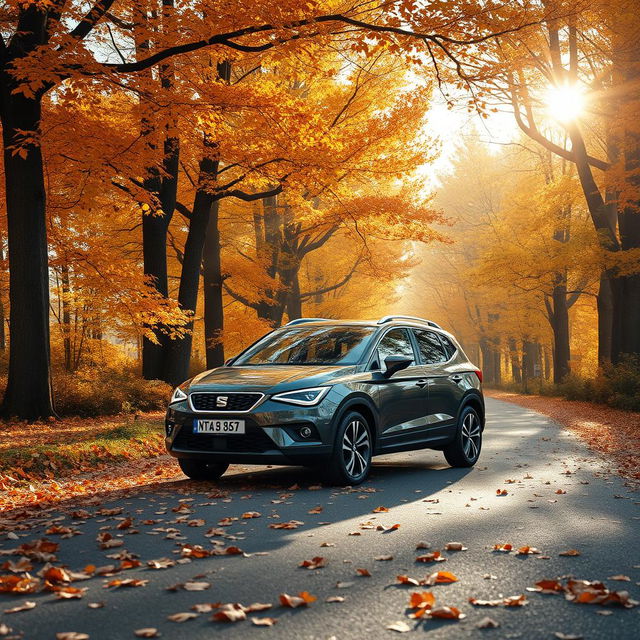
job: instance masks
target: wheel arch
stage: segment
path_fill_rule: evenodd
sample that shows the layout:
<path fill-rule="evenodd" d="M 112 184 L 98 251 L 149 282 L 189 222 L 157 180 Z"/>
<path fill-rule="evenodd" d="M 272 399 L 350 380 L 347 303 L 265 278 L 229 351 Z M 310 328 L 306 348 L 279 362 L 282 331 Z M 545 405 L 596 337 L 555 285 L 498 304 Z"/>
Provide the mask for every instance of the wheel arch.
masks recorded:
<path fill-rule="evenodd" d="M 362 414 L 364 418 L 368 421 L 371 430 L 372 444 L 372 448 L 375 453 L 378 440 L 378 426 L 379 420 L 378 411 L 373 402 L 369 397 L 363 394 L 358 394 L 347 397 L 341 404 L 336 412 L 334 422 L 334 426 L 337 431 L 337 426 L 344 416 L 349 411 L 357 411 Z"/>
<path fill-rule="evenodd" d="M 483 397 L 478 393 L 470 392 L 462 398 L 458 414 L 458 420 L 463 410 L 467 407 L 471 407 L 477 411 L 480 417 L 482 428 L 484 431 L 485 423 L 485 407 Z"/>

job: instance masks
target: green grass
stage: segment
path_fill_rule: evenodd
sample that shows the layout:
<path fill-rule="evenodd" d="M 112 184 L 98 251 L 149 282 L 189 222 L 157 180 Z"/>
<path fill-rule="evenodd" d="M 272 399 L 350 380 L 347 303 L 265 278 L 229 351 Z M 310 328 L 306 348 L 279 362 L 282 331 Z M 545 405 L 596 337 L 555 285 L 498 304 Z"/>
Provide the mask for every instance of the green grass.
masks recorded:
<path fill-rule="evenodd" d="M 58 444 L 46 444 L 11 447 L 0 451 L 0 473 L 18 477 L 24 477 L 22 470 L 31 478 L 41 476 L 50 478 L 65 475 L 72 470 L 85 471 L 110 462 L 119 462 L 133 459 L 154 457 L 164 452 L 164 433 L 162 420 L 149 421 L 141 420 L 124 424 L 96 433 L 94 437 L 79 433 L 77 438 Z"/>

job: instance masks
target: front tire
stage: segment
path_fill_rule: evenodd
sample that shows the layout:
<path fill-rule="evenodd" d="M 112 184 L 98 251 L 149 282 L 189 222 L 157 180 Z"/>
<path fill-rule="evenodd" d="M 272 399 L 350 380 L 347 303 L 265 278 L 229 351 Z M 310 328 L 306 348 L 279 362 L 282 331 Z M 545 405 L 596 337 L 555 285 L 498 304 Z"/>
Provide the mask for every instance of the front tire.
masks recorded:
<path fill-rule="evenodd" d="M 192 480 L 216 480 L 220 478 L 229 467 L 229 463 L 208 463 L 203 461 L 197 460 L 179 458 L 178 462 L 182 472 Z"/>
<path fill-rule="evenodd" d="M 457 431 L 454 439 L 452 443 L 443 448 L 443 452 L 448 463 L 453 467 L 470 467 L 474 465 L 478 459 L 480 454 L 482 443 L 482 424 L 479 415 L 476 410 L 471 407 L 465 407 L 460 416 Z"/>
<path fill-rule="evenodd" d="M 357 485 L 363 482 L 368 476 L 371 466 L 373 444 L 370 426 L 367 421 L 360 413 L 353 411 L 346 414 L 341 420 L 337 429 L 335 445 L 330 461 L 330 479 L 333 483 L 341 486 L 350 485 Z"/>

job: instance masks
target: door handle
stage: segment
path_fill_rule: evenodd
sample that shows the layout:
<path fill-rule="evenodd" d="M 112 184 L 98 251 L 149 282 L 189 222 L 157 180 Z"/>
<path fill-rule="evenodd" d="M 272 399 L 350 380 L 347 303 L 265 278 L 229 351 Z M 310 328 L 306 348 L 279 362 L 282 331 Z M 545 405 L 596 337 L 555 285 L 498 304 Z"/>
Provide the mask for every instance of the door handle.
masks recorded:
<path fill-rule="evenodd" d="M 450 376 L 450 380 L 457 383 L 461 382 L 463 380 L 463 376 L 460 374 L 454 374 Z"/>
<path fill-rule="evenodd" d="M 416 386 L 423 388 L 429 384 L 429 380 L 427 379 L 421 379 L 416 382 Z"/>

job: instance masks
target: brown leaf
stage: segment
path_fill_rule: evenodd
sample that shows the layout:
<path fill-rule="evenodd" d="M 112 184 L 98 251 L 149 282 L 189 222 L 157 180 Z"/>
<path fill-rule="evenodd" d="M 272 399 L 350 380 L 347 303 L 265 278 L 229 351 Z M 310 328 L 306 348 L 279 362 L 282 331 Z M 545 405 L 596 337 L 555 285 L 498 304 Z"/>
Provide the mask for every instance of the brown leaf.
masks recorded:
<path fill-rule="evenodd" d="M 256 626 L 265 626 L 269 627 L 274 626 L 278 622 L 277 618 L 270 617 L 266 617 L 262 618 L 253 617 L 251 620 L 252 624 Z"/>
<path fill-rule="evenodd" d="M 173 614 L 166 616 L 168 620 L 173 622 L 182 623 L 195 618 L 198 617 L 198 613 L 186 612 L 181 612 Z"/>
<path fill-rule="evenodd" d="M 455 620 L 460 620 L 466 617 L 466 615 L 460 612 L 458 608 L 451 606 L 439 606 L 441 607 L 434 608 L 429 611 L 429 616 L 432 618 L 448 619 Z"/>
<path fill-rule="evenodd" d="M 446 558 L 442 556 L 440 551 L 435 551 L 430 553 L 424 554 L 416 557 L 415 562 L 426 563 L 437 562 L 441 562 L 446 561 Z"/>
<path fill-rule="evenodd" d="M 578 550 L 574 549 L 572 549 L 565 551 L 558 554 L 560 556 L 566 556 L 571 557 L 580 556 L 581 554 Z"/>
<path fill-rule="evenodd" d="M 519 548 L 516 554 L 517 555 L 525 555 L 540 554 L 540 552 L 537 548 L 528 546 L 524 546 Z"/>
<path fill-rule="evenodd" d="M 123 580 L 119 579 L 115 579 L 108 582 L 105 586 L 105 588 L 112 587 L 116 588 L 127 587 L 141 587 L 145 586 L 149 581 L 145 579 L 138 579 L 132 578 Z"/>
<path fill-rule="evenodd" d="M 75 632 L 60 632 L 56 633 L 56 640 L 88 640 L 90 636 L 88 634 L 80 632 Z"/>
<path fill-rule="evenodd" d="M 293 519 L 292 521 L 279 523 L 272 523 L 267 526 L 272 529 L 285 529 L 289 530 L 292 529 L 296 529 L 300 526 L 304 524 L 304 522 L 297 521 Z"/>
<path fill-rule="evenodd" d="M 389 509 L 383 506 L 378 506 L 372 510 L 372 513 L 384 513 L 389 512 Z"/>
<path fill-rule="evenodd" d="M 507 553 L 513 550 L 513 546 L 511 544 L 507 543 L 505 544 L 498 544 L 494 545 L 493 549 L 494 551 L 507 552 Z"/>
<path fill-rule="evenodd" d="M 435 598 L 431 592 L 413 592 L 410 597 L 408 607 L 414 611 L 409 616 L 413 618 L 421 618 L 432 608 L 435 603 Z"/>
<path fill-rule="evenodd" d="M 261 517 L 261 513 L 260 513 L 256 511 L 250 511 L 242 514 L 241 518 L 244 519 L 250 519 L 257 518 Z"/>
<path fill-rule="evenodd" d="M 0 593 L 33 593 L 39 588 L 39 581 L 28 574 L 24 576 L 12 575 L 6 575 L 0 576 Z"/>
<path fill-rule="evenodd" d="M 296 596 L 292 596 L 288 594 L 284 593 L 280 594 L 279 599 L 282 606 L 292 608 L 297 608 L 302 606 L 306 606 L 311 603 L 317 600 L 317 598 L 306 591 L 302 591 Z"/>
<path fill-rule="evenodd" d="M 357 575 L 361 576 L 362 577 L 371 577 L 371 574 L 368 569 L 364 568 L 357 568 L 356 571 Z"/>
<path fill-rule="evenodd" d="M 134 631 L 134 635 L 137 637 L 146 638 L 153 638 L 161 636 L 156 628 L 142 628 Z"/>
<path fill-rule="evenodd" d="M 322 513 L 323 511 L 323 507 L 321 506 L 316 506 L 308 511 L 308 513 L 313 515 Z"/>
<path fill-rule="evenodd" d="M 445 550 L 450 551 L 462 551 L 467 550 L 467 547 L 464 547 L 462 543 L 458 542 L 450 542 L 445 544 Z"/>
<path fill-rule="evenodd" d="M 583 640 L 583 636 L 579 634 L 564 634 L 566 633 L 556 631 L 555 633 L 554 631 L 554 636 L 560 640 Z"/>
<path fill-rule="evenodd" d="M 225 605 L 221 605 L 220 609 L 212 616 L 212 620 L 220 622 L 238 622 L 246 619 L 246 613 L 242 605 L 236 604 L 227 604 Z"/>
<path fill-rule="evenodd" d="M 496 491 L 496 495 L 499 496 L 504 496 L 508 495 L 508 493 L 506 489 L 497 489 Z"/>
<path fill-rule="evenodd" d="M 311 570 L 326 567 L 326 561 L 324 557 L 317 556 L 309 560 L 303 560 L 298 566 Z"/>
<path fill-rule="evenodd" d="M 5 614 L 11 614 L 29 610 L 35 608 L 37 603 L 32 601 L 26 601 L 19 605 L 11 608 L 4 611 Z"/>
<path fill-rule="evenodd" d="M 458 581 L 458 579 L 453 573 L 446 571 L 439 571 L 431 574 L 423 583 L 429 586 L 436 584 L 447 584 L 452 583 Z"/>

